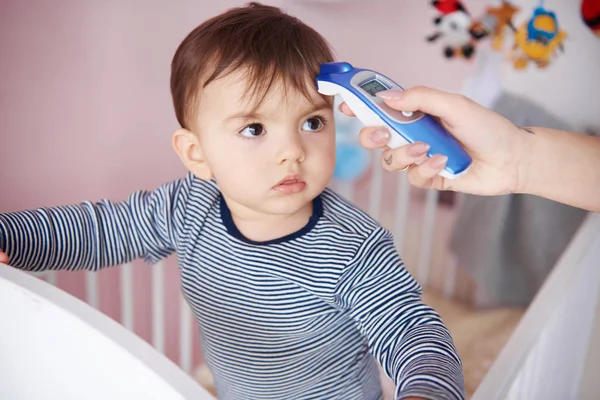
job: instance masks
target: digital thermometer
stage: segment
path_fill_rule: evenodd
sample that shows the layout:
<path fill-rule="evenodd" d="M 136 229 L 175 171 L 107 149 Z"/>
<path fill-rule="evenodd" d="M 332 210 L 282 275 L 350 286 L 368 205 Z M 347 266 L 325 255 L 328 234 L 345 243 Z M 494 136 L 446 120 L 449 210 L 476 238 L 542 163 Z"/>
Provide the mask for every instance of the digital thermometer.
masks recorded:
<path fill-rule="evenodd" d="M 444 177 L 453 179 L 466 172 L 472 162 L 472 158 L 454 137 L 433 117 L 420 111 L 413 112 L 399 111 L 391 108 L 385 104 L 383 99 L 376 96 L 377 92 L 387 90 L 405 90 L 396 83 L 382 74 L 369 70 L 355 68 L 347 62 L 322 63 L 317 80 L 317 88 L 320 94 L 335 96 L 339 94 L 362 123 L 366 126 L 386 126 L 391 134 L 391 138 L 387 146 L 394 148 L 416 142 L 422 142 L 429 145 L 428 157 L 438 154 L 448 156 L 447 166 L 438 174 Z"/>

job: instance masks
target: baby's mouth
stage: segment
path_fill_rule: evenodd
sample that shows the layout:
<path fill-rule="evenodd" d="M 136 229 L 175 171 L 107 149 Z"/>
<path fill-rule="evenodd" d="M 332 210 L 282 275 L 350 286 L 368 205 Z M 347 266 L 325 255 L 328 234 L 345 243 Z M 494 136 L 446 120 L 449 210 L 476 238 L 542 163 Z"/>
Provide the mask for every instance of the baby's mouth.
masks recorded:
<path fill-rule="evenodd" d="M 288 176 L 279 182 L 273 189 L 281 193 L 287 194 L 298 193 L 302 191 L 306 187 L 306 183 L 298 176 Z"/>

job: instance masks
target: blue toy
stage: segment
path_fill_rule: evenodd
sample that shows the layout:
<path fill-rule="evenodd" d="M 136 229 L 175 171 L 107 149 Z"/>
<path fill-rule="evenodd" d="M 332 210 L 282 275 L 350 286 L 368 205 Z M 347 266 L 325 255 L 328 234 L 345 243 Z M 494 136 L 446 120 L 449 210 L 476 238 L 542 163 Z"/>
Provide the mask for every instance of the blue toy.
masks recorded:
<path fill-rule="evenodd" d="M 528 40 L 533 41 L 538 41 L 546 45 L 553 39 L 556 37 L 559 31 L 558 23 L 555 12 L 548 11 L 542 7 L 535 8 L 532 16 L 527 24 L 527 32 Z M 549 20 L 541 23 L 539 22 L 543 18 Z"/>
<path fill-rule="evenodd" d="M 360 145 L 359 137 L 358 133 L 362 126 L 359 121 L 355 118 L 350 117 L 339 111 L 337 107 L 341 102 L 339 98 L 336 98 L 336 107 L 334 107 L 334 114 L 336 129 L 336 163 L 333 178 L 338 181 L 343 182 L 349 182 L 358 180 L 366 173 L 370 165 L 371 156 L 371 152 Z"/>
<path fill-rule="evenodd" d="M 359 145 L 348 143 L 341 143 L 336 146 L 336 164 L 333 177 L 335 180 L 348 182 L 357 180 L 363 176 L 367 169 L 369 164 L 369 158 L 366 150 Z"/>

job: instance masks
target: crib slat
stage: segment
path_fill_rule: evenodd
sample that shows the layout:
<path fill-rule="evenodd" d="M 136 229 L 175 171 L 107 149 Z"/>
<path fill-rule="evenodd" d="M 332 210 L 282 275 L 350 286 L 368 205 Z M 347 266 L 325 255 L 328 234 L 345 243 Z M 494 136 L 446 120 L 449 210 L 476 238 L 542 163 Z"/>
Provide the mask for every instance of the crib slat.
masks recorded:
<path fill-rule="evenodd" d="M 56 276 L 56 272 L 54 271 L 48 271 L 46 275 L 46 281 L 50 284 L 54 286 L 58 285 L 57 284 Z"/>
<path fill-rule="evenodd" d="M 424 286 L 426 286 L 428 282 L 433 244 L 433 240 L 435 229 L 435 218 L 437 206 L 438 195 L 438 191 L 434 190 L 426 190 L 426 202 L 422 228 L 419 253 L 418 268 L 417 274 L 419 283 Z"/>
<path fill-rule="evenodd" d="M 457 277 L 458 273 L 458 267 L 456 258 L 451 256 L 450 254 L 446 254 L 447 260 L 444 265 L 445 268 L 443 292 L 445 297 L 449 299 L 453 299 L 455 297 Z"/>
<path fill-rule="evenodd" d="M 394 228 L 394 235 L 397 248 L 399 252 L 403 251 L 405 236 L 407 225 L 407 215 L 409 207 L 410 191 L 410 186 L 406 174 L 400 174 L 396 198 L 396 210 Z"/>
<path fill-rule="evenodd" d="M 180 350 L 180 368 L 189 374 L 192 370 L 192 348 L 193 344 L 192 339 L 192 320 L 193 316 L 190 307 L 182 294 L 180 297 L 180 336 L 179 340 Z"/>
<path fill-rule="evenodd" d="M 379 150 L 374 150 L 372 162 L 372 170 L 371 184 L 369 196 L 369 215 L 376 220 L 379 221 L 381 213 L 383 182 L 383 170 L 381 164 L 381 155 L 383 151 Z"/>
<path fill-rule="evenodd" d="M 164 353 L 164 332 L 165 328 L 164 319 L 164 289 L 163 284 L 164 266 L 163 262 L 159 262 L 151 268 L 152 272 L 151 274 L 152 296 L 152 344 L 159 352 Z"/>
<path fill-rule="evenodd" d="M 351 182 L 339 182 L 336 186 L 336 192 L 337 192 L 343 197 L 347 199 L 348 201 L 353 202 L 354 200 L 354 188 L 355 184 Z"/>
<path fill-rule="evenodd" d="M 86 301 L 91 307 L 98 308 L 98 296 L 97 279 L 96 272 L 90 271 L 85 272 L 86 292 Z"/>
<path fill-rule="evenodd" d="M 134 321 L 133 298 L 133 273 L 131 264 L 127 263 L 127 264 L 122 265 L 120 270 L 121 276 L 121 322 L 128 330 L 133 331 L 134 329 Z"/>

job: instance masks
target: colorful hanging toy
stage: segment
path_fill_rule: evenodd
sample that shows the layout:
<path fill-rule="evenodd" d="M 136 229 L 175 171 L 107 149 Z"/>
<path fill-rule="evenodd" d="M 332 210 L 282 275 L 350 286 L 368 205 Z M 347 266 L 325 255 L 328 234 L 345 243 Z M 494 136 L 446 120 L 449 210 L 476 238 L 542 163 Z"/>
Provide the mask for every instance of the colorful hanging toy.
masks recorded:
<path fill-rule="evenodd" d="M 534 9 L 533 16 L 525 23 L 518 27 L 515 33 L 515 41 L 512 53 L 510 57 L 513 62 L 514 67 L 519 70 L 525 69 L 531 61 L 539 68 L 546 68 L 550 63 L 551 59 L 556 53 L 558 49 L 564 52 L 564 41 L 566 37 L 566 32 L 559 29 L 558 21 L 554 12 L 545 9 L 541 5 Z"/>
<path fill-rule="evenodd" d="M 600 38 L 600 0 L 583 0 L 581 6 L 581 16 L 584 22 L 592 31 L 596 36 Z"/>
<path fill-rule="evenodd" d="M 482 19 L 482 23 L 485 27 L 492 42 L 492 49 L 498 51 L 502 50 L 504 43 L 504 36 L 507 27 L 514 33 L 516 29 L 513 24 L 512 20 L 514 16 L 520 9 L 512 4 L 508 1 L 503 1 L 500 7 L 488 7 L 484 16 Z"/>
<path fill-rule="evenodd" d="M 427 37 L 427 42 L 433 42 L 440 38 L 444 41 L 444 55 L 448 58 L 452 58 L 456 56 L 462 56 L 467 59 L 471 58 L 475 52 L 476 41 L 480 39 L 486 35 L 486 31 L 483 25 L 474 21 L 460 1 L 454 0 L 434 0 L 430 3 L 441 13 L 434 20 L 437 29 L 434 33 Z"/>

